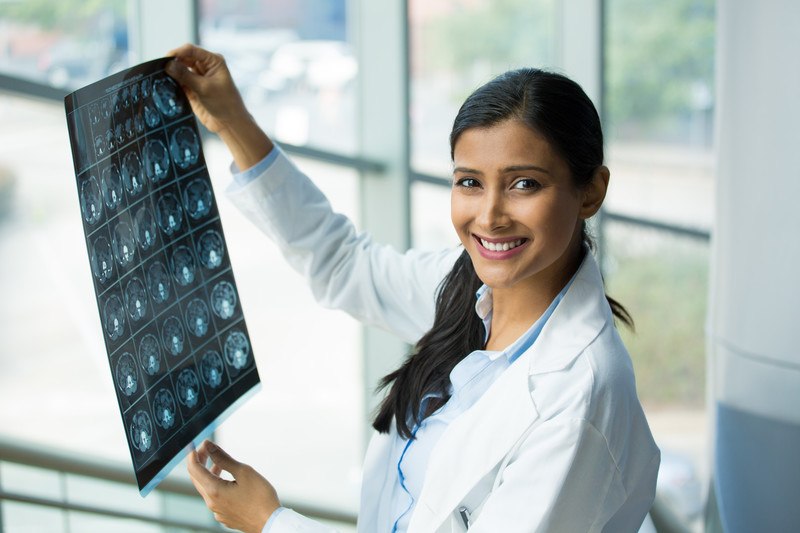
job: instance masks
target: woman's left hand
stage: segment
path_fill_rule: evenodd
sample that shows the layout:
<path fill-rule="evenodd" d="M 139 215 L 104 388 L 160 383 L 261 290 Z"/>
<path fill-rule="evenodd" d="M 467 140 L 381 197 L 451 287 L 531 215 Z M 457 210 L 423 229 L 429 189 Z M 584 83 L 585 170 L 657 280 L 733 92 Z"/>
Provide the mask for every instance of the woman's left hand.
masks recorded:
<path fill-rule="evenodd" d="M 204 441 L 196 450 L 191 452 L 187 460 L 187 468 L 192 481 L 208 507 L 214 514 L 214 518 L 224 526 L 242 531 L 259 533 L 270 516 L 280 505 L 276 491 L 270 483 L 250 466 L 236 461 L 220 448 L 210 441 Z M 235 480 L 229 481 L 220 477 L 221 471 L 228 471 Z M 209 457 L 213 464 L 209 470 L 205 465 Z"/>

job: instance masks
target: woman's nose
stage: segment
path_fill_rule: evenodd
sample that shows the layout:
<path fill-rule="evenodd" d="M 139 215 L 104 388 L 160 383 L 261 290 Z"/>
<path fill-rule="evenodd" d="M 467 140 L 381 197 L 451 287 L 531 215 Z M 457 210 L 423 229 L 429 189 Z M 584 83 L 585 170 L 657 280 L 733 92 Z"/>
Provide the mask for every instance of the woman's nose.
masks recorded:
<path fill-rule="evenodd" d="M 506 207 L 506 203 L 502 194 L 497 192 L 489 192 L 482 197 L 479 208 L 479 212 L 476 218 L 477 223 L 482 227 L 488 230 L 495 230 L 509 225 L 510 221 Z"/>

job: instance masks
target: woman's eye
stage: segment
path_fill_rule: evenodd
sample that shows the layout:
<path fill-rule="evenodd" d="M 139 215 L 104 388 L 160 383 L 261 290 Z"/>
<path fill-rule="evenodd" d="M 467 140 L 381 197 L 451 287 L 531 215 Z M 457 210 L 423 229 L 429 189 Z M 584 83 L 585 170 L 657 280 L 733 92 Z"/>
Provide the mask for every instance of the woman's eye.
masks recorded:
<path fill-rule="evenodd" d="M 542 187 L 539 182 L 534 179 L 528 178 L 524 178 L 515 182 L 513 186 L 514 189 L 529 190 L 537 190 Z"/>
<path fill-rule="evenodd" d="M 463 178 L 455 180 L 455 185 L 460 187 L 471 188 L 478 187 L 479 183 L 476 179 L 472 178 Z"/>

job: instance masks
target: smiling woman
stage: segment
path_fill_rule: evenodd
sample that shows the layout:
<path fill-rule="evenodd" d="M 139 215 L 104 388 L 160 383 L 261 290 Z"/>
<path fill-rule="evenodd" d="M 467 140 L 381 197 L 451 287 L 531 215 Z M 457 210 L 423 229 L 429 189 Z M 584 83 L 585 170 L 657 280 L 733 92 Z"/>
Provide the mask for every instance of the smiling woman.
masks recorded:
<path fill-rule="evenodd" d="M 358 531 L 426 532 L 481 531 L 637 531 L 652 503 L 660 457 L 637 399 L 630 359 L 614 327 L 614 314 L 627 321 L 623 308 L 605 296 L 602 279 L 585 230 L 585 221 L 602 206 L 610 175 L 603 163 L 602 134 L 597 111 L 579 86 L 565 77 L 531 68 L 508 72 L 475 91 L 459 110 L 450 139 L 454 170 L 451 216 L 463 247 L 437 252 L 398 252 L 358 233 L 346 217 L 334 213 L 324 196 L 262 131 L 244 107 L 222 57 L 189 45 L 178 49 L 168 70 L 186 89 L 198 117 L 226 143 L 238 168 L 229 196 L 277 244 L 291 265 L 305 274 L 320 304 L 345 310 L 362 321 L 384 327 L 416 347 L 400 368 L 385 377 L 381 385 L 389 390 L 374 420 L 375 433 L 365 460 Z M 222 524 L 248 531 L 331 531 L 326 527 L 281 506 L 275 488 L 254 470 L 207 441 L 192 454 L 187 467 L 198 490 Z M 223 469 L 236 478 L 233 483 L 220 476 Z"/>

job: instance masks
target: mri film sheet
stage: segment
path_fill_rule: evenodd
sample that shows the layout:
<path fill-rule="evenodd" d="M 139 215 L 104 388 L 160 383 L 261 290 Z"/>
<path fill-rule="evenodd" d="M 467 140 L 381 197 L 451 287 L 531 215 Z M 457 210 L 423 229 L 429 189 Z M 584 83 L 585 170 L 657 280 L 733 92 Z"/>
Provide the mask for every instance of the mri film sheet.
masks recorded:
<path fill-rule="evenodd" d="M 112 379 L 140 492 L 144 496 L 155 487 L 194 445 L 210 435 L 228 414 L 259 388 L 260 383 L 218 213 L 216 200 L 205 164 L 197 125 L 187 100 L 180 87 L 163 71 L 168 59 L 159 59 L 131 68 L 72 93 L 64 99 L 86 244 Z"/>

